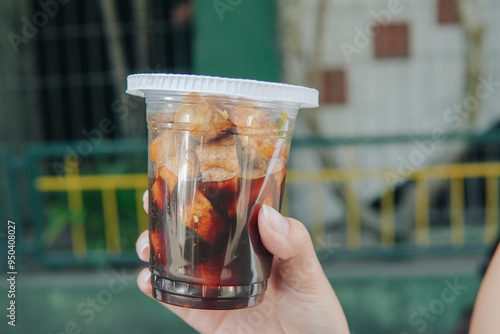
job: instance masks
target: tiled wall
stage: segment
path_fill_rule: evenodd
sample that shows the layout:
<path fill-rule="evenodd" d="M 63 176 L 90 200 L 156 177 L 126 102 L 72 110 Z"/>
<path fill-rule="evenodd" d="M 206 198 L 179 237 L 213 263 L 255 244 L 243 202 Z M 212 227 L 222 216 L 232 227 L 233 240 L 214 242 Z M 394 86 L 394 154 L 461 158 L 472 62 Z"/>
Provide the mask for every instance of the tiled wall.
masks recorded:
<path fill-rule="evenodd" d="M 330 137 L 352 137 L 430 134 L 434 131 L 445 131 L 467 130 L 465 118 L 458 128 L 449 113 L 455 104 L 463 104 L 466 98 L 466 37 L 455 6 L 455 0 L 336 0 L 329 3 L 322 46 L 322 71 L 320 79 L 321 108 L 317 112 L 322 135 Z M 421 148 L 415 143 L 372 146 L 364 145 L 338 147 L 331 150 L 337 167 L 344 168 L 397 168 L 403 159 L 408 160 L 410 154 Z M 500 83 L 500 2 L 496 0 L 479 0 L 477 8 L 485 28 L 483 56 L 483 77 Z M 482 101 L 480 114 L 471 130 L 486 131 L 500 121 L 500 87 L 494 87 L 488 97 Z M 306 54 L 312 54 L 318 1 L 302 1 L 302 17 L 303 47 Z M 302 150 L 291 154 L 291 166 L 298 169 L 319 168 L 322 164 L 317 154 L 310 150 Z M 452 163 L 447 155 L 454 144 L 436 144 L 433 154 L 425 154 L 425 162 L 415 168 L 425 165 Z M 387 185 L 382 181 L 359 185 L 361 198 L 369 201 L 380 195 Z M 299 117 L 297 136 L 312 135 Z M 365 29 L 371 29 L 373 37 L 366 37 Z"/>
<path fill-rule="evenodd" d="M 447 131 L 465 129 L 465 127 L 453 128 L 454 123 L 445 118 L 446 111 L 456 104 L 462 104 L 465 98 L 466 40 L 463 27 L 459 24 L 454 0 L 403 0 L 399 1 L 381 0 L 366 1 L 362 0 L 337 0 L 331 2 L 324 34 L 321 81 L 321 125 L 324 136 L 354 136 L 426 134 L 437 128 Z M 487 79 L 491 74 L 494 82 L 500 82 L 500 40 L 497 33 L 500 29 L 500 2 L 493 0 L 482 0 L 480 12 L 485 25 L 483 76 Z M 496 87 L 490 96 L 483 101 L 479 119 L 475 128 L 487 130 L 495 120 L 500 120 L 500 87 Z M 304 49 L 312 48 L 316 1 L 304 3 L 303 17 Z M 362 31 L 372 23 L 373 37 L 367 37 Z M 380 13 L 389 13 L 391 8 L 397 13 L 388 17 Z M 392 3 L 400 3 L 397 7 L 391 7 Z M 377 23 L 376 16 L 382 17 Z"/>

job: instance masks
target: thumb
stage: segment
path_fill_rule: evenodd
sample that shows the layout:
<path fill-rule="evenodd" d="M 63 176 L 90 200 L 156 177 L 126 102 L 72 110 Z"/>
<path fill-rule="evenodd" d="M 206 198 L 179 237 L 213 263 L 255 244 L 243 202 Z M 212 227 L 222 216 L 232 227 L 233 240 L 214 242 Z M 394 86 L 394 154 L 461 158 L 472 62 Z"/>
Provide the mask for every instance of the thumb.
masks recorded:
<path fill-rule="evenodd" d="M 283 281 L 289 286 L 296 290 L 302 291 L 322 289 L 324 284 L 330 284 L 325 276 L 315 252 L 310 236 L 305 226 L 300 222 L 292 218 L 287 218 L 271 207 L 263 205 L 259 212 L 258 221 L 259 231 L 262 242 L 269 252 L 278 258 L 279 268 L 279 273 Z"/>

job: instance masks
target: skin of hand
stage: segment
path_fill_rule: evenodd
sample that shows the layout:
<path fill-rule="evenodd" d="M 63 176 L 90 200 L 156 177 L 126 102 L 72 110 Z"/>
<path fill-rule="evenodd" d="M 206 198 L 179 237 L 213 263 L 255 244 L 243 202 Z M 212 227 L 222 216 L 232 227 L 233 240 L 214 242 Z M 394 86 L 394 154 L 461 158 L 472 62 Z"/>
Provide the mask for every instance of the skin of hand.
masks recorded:
<path fill-rule="evenodd" d="M 473 310 L 469 332 L 471 334 L 491 334 L 499 332 L 500 324 L 500 250 L 500 246 L 498 246 L 487 270 L 479 290 Z"/>
<path fill-rule="evenodd" d="M 201 333 L 233 334 L 244 333 L 316 333 L 348 334 L 349 330 L 343 310 L 330 284 L 321 267 L 308 232 L 304 225 L 295 219 L 283 217 L 279 212 L 268 206 L 263 206 L 259 212 L 258 221 L 259 232 L 264 245 L 274 256 L 272 268 L 264 301 L 257 306 L 245 309 L 228 311 L 189 309 L 161 303 L 195 329 Z M 148 230 L 139 235 L 136 245 L 136 249 L 140 259 L 149 262 L 149 251 Z M 149 269 L 143 269 L 137 279 L 138 287 L 148 296 L 152 297 Z M 144 197 L 144 207 L 147 213 L 147 192 Z"/>

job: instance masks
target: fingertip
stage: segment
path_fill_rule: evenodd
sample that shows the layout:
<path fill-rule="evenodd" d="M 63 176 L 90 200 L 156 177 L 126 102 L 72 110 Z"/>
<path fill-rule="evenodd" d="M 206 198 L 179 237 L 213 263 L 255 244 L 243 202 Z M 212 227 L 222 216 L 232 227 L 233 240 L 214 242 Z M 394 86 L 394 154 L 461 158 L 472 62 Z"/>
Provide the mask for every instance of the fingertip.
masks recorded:
<path fill-rule="evenodd" d="M 153 297 L 153 293 L 151 281 L 151 273 L 149 269 L 145 267 L 139 274 L 137 280 L 137 284 L 140 290 L 147 296 L 155 300 L 161 304 L 165 307 L 175 312 L 175 311 L 172 306 L 161 302 Z M 181 308 L 180 312 L 185 312 L 186 310 Z"/>
<path fill-rule="evenodd" d="M 282 220 L 286 220 L 286 218 L 282 216 L 274 209 L 265 205 L 263 205 L 259 212 L 258 221 L 259 232 L 262 242 L 268 251 L 280 258 L 288 258 L 291 250 L 287 241 L 286 228 L 279 228 L 279 226 L 283 224 Z"/>
<path fill-rule="evenodd" d="M 168 304 L 161 302 L 155 298 L 154 299 L 153 292 L 151 282 L 151 273 L 149 269 L 145 267 L 139 274 L 137 278 L 137 284 L 139 288 L 144 294 L 160 303 L 162 305 L 185 320 L 187 316 L 192 310 L 185 308 Z"/>
<path fill-rule="evenodd" d="M 151 297 L 152 297 L 152 289 L 150 281 L 151 279 L 151 275 L 150 270 L 146 268 L 141 271 L 138 276 L 137 280 L 137 284 L 140 290 L 145 294 Z"/>
<path fill-rule="evenodd" d="M 148 192 L 147 189 L 143 195 L 143 207 L 145 212 L 148 213 Z"/>
<path fill-rule="evenodd" d="M 143 232 L 142 232 L 140 236 L 138 238 L 136 244 L 136 251 L 138 255 L 139 258 L 143 261 L 148 262 L 149 260 L 149 239 L 148 232 L 147 230 Z"/>
<path fill-rule="evenodd" d="M 283 236 L 289 232 L 290 228 L 290 222 L 275 209 L 267 205 L 263 205 L 259 213 L 259 219 L 263 221 L 267 225 L 276 233 Z"/>
<path fill-rule="evenodd" d="M 286 260 L 298 256 L 308 256 L 315 253 L 311 238 L 307 229 L 302 223 L 295 219 L 283 216 L 276 210 L 267 206 L 263 206 L 259 213 L 258 222 L 260 236 L 263 243 L 267 250 L 282 260 Z"/>

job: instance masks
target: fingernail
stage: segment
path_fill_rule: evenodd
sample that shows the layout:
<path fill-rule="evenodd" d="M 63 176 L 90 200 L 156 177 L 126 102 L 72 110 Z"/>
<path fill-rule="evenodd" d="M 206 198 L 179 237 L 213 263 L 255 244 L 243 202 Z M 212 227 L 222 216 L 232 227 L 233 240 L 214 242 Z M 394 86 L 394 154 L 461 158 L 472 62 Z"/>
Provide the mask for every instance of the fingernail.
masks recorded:
<path fill-rule="evenodd" d="M 151 273 L 148 271 L 147 270 L 146 274 L 143 275 L 142 279 L 144 283 L 149 283 L 151 277 Z"/>
<path fill-rule="evenodd" d="M 147 199 L 148 195 L 148 191 L 145 191 L 145 192 L 142 199 L 143 201 L 143 207 L 146 212 L 148 212 L 148 204 Z"/>
<path fill-rule="evenodd" d="M 277 233 L 281 235 L 286 235 L 290 229 L 290 225 L 287 219 L 282 216 L 278 211 L 273 208 L 263 204 L 262 208 L 264 215 L 265 220 L 268 225 Z"/>
<path fill-rule="evenodd" d="M 141 254 L 142 255 L 144 251 L 149 245 L 147 241 L 147 240 L 139 246 L 139 254 Z"/>

